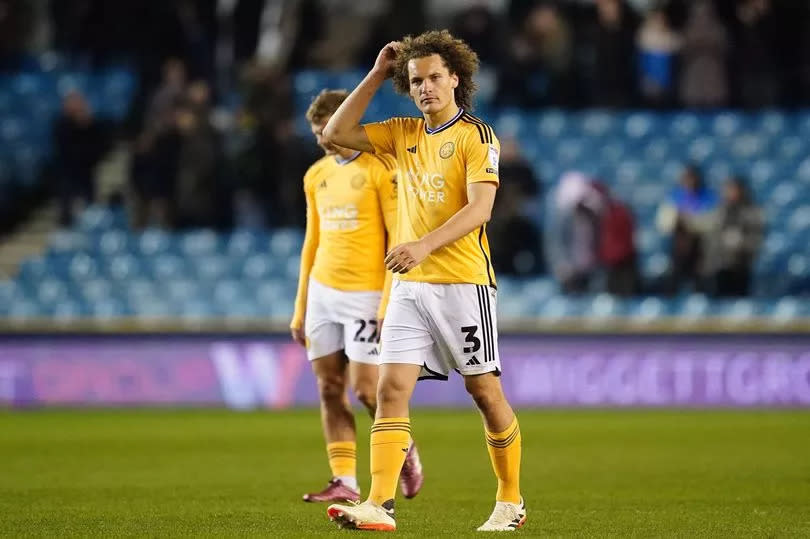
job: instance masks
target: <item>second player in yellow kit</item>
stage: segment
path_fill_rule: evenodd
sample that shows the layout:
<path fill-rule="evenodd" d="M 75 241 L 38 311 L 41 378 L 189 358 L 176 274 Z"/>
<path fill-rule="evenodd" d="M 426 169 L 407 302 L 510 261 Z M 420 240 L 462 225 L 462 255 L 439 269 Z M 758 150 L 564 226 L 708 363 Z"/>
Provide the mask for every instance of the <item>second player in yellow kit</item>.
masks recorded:
<path fill-rule="evenodd" d="M 304 495 L 304 501 L 356 500 L 360 497 L 356 477 L 356 437 L 354 417 L 346 395 L 348 386 L 372 416 L 375 412 L 379 356 L 379 320 L 385 309 L 384 283 L 391 283 L 384 262 L 387 243 L 394 230 L 397 207 L 397 185 L 396 162 L 392 157 L 359 152 L 326 143 L 322 136 L 323 127 L 346 96 L 346 91 L 324 90 L 313 102 L 306 115 L 313 133 L 326 155 L 311 166 L 303 180 L 307 204 L 307 228 L 302 252 L 295 312 L 290 325 L 293 338 L 305 346 L 318 382 L 323 427 L 332 477 L 324 491 Z M 422 485 L 421 466 L 416 448 L 409 440 L 407 463 L 402 469 L 402 490 L 406 497 L 413 497 Z"/>
<path fill-rule="evenodd" d="M 357 152 L 347 158 L 326 156 L 311 166 L 304 179 L 304 188 L 308 206 L 307 218 L 311 231 L 310 244 L 304 246 L 303 258 L 313 257 L 310 277 L 327 286 L 343 291 L 378 291 L 383 289 L 386 273 L 384 262 L 388 232 L 394 228 L 396 212 L 396 163 L 392 158 Z M 302 260 L 303 268 L 309 260 Z"/>

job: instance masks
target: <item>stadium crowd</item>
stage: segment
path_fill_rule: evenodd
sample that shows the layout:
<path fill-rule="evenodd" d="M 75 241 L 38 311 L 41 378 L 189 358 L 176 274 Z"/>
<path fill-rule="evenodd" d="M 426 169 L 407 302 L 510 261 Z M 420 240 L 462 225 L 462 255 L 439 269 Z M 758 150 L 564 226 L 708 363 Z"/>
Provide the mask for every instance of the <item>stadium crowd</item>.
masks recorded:
<path fill-rule="evenodd" d="M 137 72 L 141 91 L 125 122 L 112 126 L 95 118 L 80 92 L 69 93 L 53 130 L 52 190 L 62 201 L 62 223 L 68 226 L 83 203 L 94 199 L 93 169 L 118 140 L 130 153 L 129 188 L 112 202 L 127 201 L 133 227 L 303 227 L 305 216 L 301 176 L 319 152 L 310 137 L 295 131 L 292 74 L 303 69 L 337 70 L 370 65 L 381 43 L 431 27 L 448 27 L 480 54 L 484 76 L 495 82 L 491 106 L 524 108 L 754 108 L 810 105 L 810 7 L 788 0 L 693 1 L 617 0 L 566 1 L 522 0 L 449 1 L 445 0 L 355 2 L 346 0 L 119 2 L 85 0 L 69 7 L 67 2 L 0 0 L 0 68 L 10 73 L 25 68 L 28 53 L 54 49 L 74 64 L 95 67 L 128 60 Z M 747 295 L 752 267 L 763 233 L 764 220 L 742 177 L 728 177 L 719 195 L 704 184 L 700 168 L 684 162 L 684 174 L 658 212 L 656 227 L 671 240 L 671 271 L 659 282 L 641 283 L 634 244 L 635 223 L 631 206 L 610 193 L 603 180 L 571 170 L 561 176 L 553 191 L 541 192 L 536 170 L 522 157 L 519 141 L 503 138 L 502 185 L 490 230 L 497 270 L 504 274 L 551 273 L 568 293 L 603 290 L 628 296 L 643 291 L 673 293 L 685 287 L 722 296 Z M 537 227 L 537 212 L 549 212 L 545 227 Z M 545 198 L 543 208 L 525 201 Z"/>

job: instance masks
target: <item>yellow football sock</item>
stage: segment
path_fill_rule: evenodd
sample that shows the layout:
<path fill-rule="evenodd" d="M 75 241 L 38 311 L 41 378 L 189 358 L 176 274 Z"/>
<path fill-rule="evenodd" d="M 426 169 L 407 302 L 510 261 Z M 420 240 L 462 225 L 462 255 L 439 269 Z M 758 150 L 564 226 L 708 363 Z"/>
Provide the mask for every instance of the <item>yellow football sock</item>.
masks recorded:
<path fill-rule="evenodd" d="M 521 437 L 519 425 L 516 416 L 507 429 L 499 433 L 486 432 L 487 445 L 493 468 L 498 480 L 498 486 L 496 500 L 513 503 L 520 503 L 519 481 L 521 457 Z"/>
<path fill-rule="evenodd" d="M 327 450 L 329 462 L 333 477 L 356 477 L 356 445 L 355 441 L 340 441 L 327 444 Z"/>
<path fill-rule="evenodd" d="M 398 480 L 410 443 L 410 421 L 408 417 L 399 418 L 380 418 L 375 421 L 371 430 L 371 446 L 370 465 L 372 479 L 369 500 L 379 505 L 394 498 Z"/>

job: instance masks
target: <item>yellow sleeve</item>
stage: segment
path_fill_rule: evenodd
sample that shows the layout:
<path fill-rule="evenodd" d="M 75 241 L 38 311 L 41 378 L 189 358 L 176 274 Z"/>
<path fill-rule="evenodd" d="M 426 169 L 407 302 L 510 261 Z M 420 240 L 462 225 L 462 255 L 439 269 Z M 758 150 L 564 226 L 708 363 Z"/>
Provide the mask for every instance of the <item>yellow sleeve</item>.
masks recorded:
<path fill-rule="evenodd" d="M 363 125 L 367 137 L 373 148 L 375 154 L 387 154 L 396 155 L 395 144 L 394 123 L 393 119 L 389 119 L 382 122 L 369 123 Z"/>
<path fill-rule="evenodd" d="M 500 145 L 498 140 L 490 130 L 490 137 L 483 141 L 478 135 L 473 132 L 466 137 L 464 144 L 466 167 L 466 180 L 467 184 L 479 182 L 492 182 L 499 185 L 498 167 L 499 163 Z"/>
<path fill-rule="evenodd" d="M 390 159 L 390 169 L 380 167 L 377 176 L 378 195 L 386 231 L 386 253 L 396 244 L 397 200 L 397 189 L 398 175 L 396 169 L 396 163 L 390 158 L 385 158 L 387 163 Z M 377 316 L 378 320 L 384 318 L 391 289 L 393 272 L 386 270 L 383 290 Z"/>
<path fill-rule="evenodd" d="M 291 329 L 299 329 L 303 323 L 306 311 L 309 276 L 313 265 L 319 242 L 319 219 L 312 189 L 313 182 L 309 181 L 309 171 L 304 180 L 304 188 L 307 206 L 306 215 L 306 229 L 304 242 L 302 248 L 300 260 L 299 279 L 293 318 L 290 325 Z"/>

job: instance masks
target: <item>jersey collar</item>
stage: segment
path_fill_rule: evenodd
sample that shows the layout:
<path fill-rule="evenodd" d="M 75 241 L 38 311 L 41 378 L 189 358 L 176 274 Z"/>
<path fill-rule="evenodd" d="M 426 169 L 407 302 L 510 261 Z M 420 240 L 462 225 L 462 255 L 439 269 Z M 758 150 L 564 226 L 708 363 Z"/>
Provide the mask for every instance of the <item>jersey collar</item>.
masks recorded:
<path fill-rule="evenodd" d="M 428 127 L 425 122 L 425 129 L 426 133 L 430 135 L 435 134 L 444 130 L 448 128 L 458 121 L 458 120 L 464 112 L 464 108 L 459 108 L 457 114 L 452 118 L 443 124 L 437 127 L 432 129 Z"/>
<path fill-rule="evenodd" d="M 358 151 L 348 158 L 344 159 L 339 156 L 335 156 L 335 160 L 339 166 L 342 166 L 347 164 L 351 162 L 357 158 L 363 152 L 359 151 Z"/>

